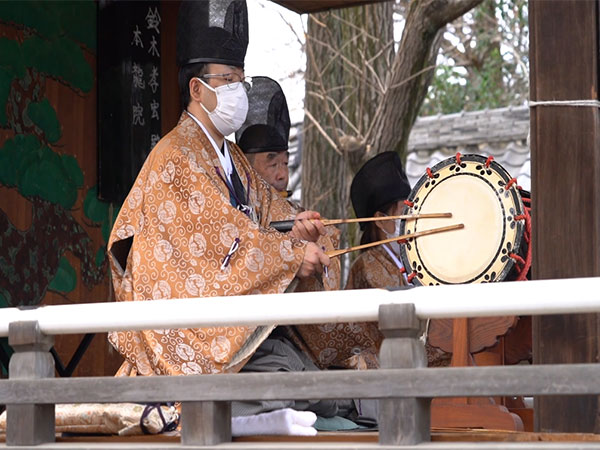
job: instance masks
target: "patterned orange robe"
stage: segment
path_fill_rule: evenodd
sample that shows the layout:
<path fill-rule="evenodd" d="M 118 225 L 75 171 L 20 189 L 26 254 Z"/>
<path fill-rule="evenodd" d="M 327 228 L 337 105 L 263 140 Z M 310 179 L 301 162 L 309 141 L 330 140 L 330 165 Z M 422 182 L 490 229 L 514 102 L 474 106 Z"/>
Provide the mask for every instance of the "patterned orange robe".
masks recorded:
<path fill-rule="evenodd" d="M 358 289 L 381 288 L 396 287 L 406 285 L 403 275 L 383 247 L 380 245 L 369 249 L 361 253 L 351 266 L 346 289 Z"/>
<path fill-rule="evenodd" d="M 221 165 L 213 147 L 200 127 L 184 112 L 177 126 L 159 142 L 148 157 L 123 205 L 112 231 L 108 247 L 114 288 L 118 301 L 138 301 L 161 299 L 279 293 L 284 291 L 300 268 L 306 243 L 268 228 L 270 221 L 291 219 L 296 215 L 287 201 L 257 175 L 236 145 L 228 142 L 232 160 L 257 215 L 257 223 L 231 205 L 228 189 L 215 170 Z M 109 341 L 127 359 L 117 375 L 173 375 L 211 373 L 240 370 L 241 363 L 229 368 L 230 362 L 254 331 L 254 327 L 208 327 L 204 328 L 114 332 L 109 334 Z M 229 265 L 222 270 L 221 265 L 235 238 L 240 238 L 239 249 L 233 255 Z M 132 241 L 124 268 L 120 249 L 130 237 Z"/>
<path fill-rule="evenodd" d="M 377 355 L 383 338 L 376 323 L 360 322 L 352 322 L 350 323 L 334 323 L 296 326 L 288 331 L 294 341 L 304 352 L 308 354 L 317 366 L 323 369 L 332 368 L 361 369 L 378 368 Z M 324 281 L 323 286 L 325 290 L 331 290 L 330 286 Z M 359 260 L 367 253 L 359 255 Z M 340 259 L 332 258 L 332 262 Z M 378 272 L 379 267 L 373 268 Z M 347 285 L 347 289 L 354 288 Z M 350 276 L 352 278 L 352 268 Z M 300 286 L 306 286 L 306 283 Z"/>
<path fill-rule="evenodd" d="M 377 368 L 377 355 L 378 347 L 375 343 L 381 341 L 381 336 L 376 324 L 368 323 L 333 323 L 331 324 L 311 324 L 286 327 L 287 336 L 295 343 L 297 347 L 310 357 L 317 367 L 324 369 L 332 367 L 353 369 Z M 295 289 L 295 292 L 305 292 L 327 290 L 339 290 L 340 286 L 341 272 L 340 258 L 336 257 L 331 259 L 326 275 L 301 280 Z M 316 243 L 326 251 L 338 249 L 340 240 L 340 230 L 333 226 L 326 226 L 326 236 L 321 236 Z M 301 212 L 302 208 L 290 202 L 297 212 Z"/>

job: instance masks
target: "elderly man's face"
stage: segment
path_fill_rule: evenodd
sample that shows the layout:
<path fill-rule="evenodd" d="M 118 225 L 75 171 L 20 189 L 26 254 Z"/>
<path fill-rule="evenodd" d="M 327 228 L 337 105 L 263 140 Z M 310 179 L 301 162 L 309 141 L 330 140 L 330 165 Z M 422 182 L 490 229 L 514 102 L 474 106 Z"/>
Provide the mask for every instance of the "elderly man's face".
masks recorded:
<path fill-rule="evenodd" d="M 249 155 L 249 161 L 257 172 L 271 185 L 278 191 L 284 191 L 287 187 L 289 179 L 289 167 L 288 169 L 289 154 L 286 150 L 279 152 L 262 152 Z"/>

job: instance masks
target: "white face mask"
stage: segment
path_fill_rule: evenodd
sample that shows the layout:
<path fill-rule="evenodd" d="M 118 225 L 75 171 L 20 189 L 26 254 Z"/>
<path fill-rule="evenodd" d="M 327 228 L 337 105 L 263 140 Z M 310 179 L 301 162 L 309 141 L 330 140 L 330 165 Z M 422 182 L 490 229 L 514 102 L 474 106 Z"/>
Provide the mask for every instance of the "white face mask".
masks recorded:
<path fill-rule="evenodd" d="M 392 238 L 397 237 L 400 235 L 401 219 L 397 219 L 393 222 L 395 222 L 395 228 L 394 233 L 390 233 L 383 229 L 382 230 L 387 238 Z M 385 245 L 390 245 L 391 248 L 394 253 L 398 256 L 400 256 L 400 244 L 397 242 L 399 241 L 395 241 Z"/>
<path fill-rule="evenodd" d="M 217 107 L 212 111 L 208 111 L 206 107 L 200 102 L 201 107 L 205 110 L 214 126 L 223 136 L 227 136 L 238 130 L 243 124 L 246 118 L 248 110 L 248 98 L 242 82 L 237 82 L 213 88 L 201 79 L 196 78 L 205 86 L 216 94 L 217 100 Z"/>

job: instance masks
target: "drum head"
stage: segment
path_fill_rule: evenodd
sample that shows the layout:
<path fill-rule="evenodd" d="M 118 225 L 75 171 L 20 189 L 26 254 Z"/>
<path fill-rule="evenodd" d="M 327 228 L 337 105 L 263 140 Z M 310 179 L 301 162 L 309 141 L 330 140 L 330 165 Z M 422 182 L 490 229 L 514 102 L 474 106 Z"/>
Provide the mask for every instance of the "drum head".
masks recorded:
<path fill-rule="evenodd" d="M 403 262 L 414 283 L 425 285 L 491 282 L 505 279 L 515 263 L 509 255 L 518 252 L 524 229 L 523 221 L 514 218 L 523 215 L 523 204 L 514 182 L 507 191 L 505 187 L 512 178 L 500 165 L 492 161 L 486 165 L 487 158 L 479 155 L 463 155 L 458 165 L 455 156 L 439 163 L 420 179 L 413 189 L 408 200 L 412 207 L 405 207 L 405 214 L 441 213 L 450 212 L 453 217 L 402 221 L 401 234 L 409 233 L 462 223 L 465 228 L 408 240 L 401 248 Z"/>

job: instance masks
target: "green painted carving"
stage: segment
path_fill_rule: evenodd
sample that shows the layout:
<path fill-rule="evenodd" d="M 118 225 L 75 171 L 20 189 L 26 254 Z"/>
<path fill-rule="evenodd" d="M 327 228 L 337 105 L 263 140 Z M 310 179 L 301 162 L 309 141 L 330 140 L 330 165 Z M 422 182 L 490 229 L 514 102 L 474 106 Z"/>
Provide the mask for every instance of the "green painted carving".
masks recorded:
<path fill-rule="evenodd" d="M 22 42 L 21 49 L 25 66 L 34 68 L 45 75 L 58 79 L 67 83 L 67 84 L 84 92 L 89 92 L 93 86 L 94 77 L 91 68 L 86 61 L 82 50 L 77 43 L 65 38 L 59 38 L 52 41 L 48 41 L 34 36 Z"/>
<path fill-rule="evenodd" d="M 33 102 L 28 105 L 27 114 L 34 124 L 40 128 L 45 135 L 48 142 L 53 143 L 57 142 L 61 136 L 61 127 L 56 112 L 47 99 L 44 99 L 40 102 Z"/>
<path fill-rule="evenodd" d="M 0 127 L 6 127 L 7 123 L 7 117 L 5 105 L 7 104 L 8 97 L 10 92 L 10 85 L 13 78 L 13 74 L 8 70 L 0 67 Z"/>
<path fill-rule="evenodd" d="M 105 202 L 99 201 L 97 194 L 97 186 L 92 186 L 88 191 L 84 200 L 84 214 L 92 221 L 97 223 L 101 223 L 107 219 L 109 210 L 109 204 Z"/>
<path fill-rule="evenodd" d="M 47 37 L 65 36 L 84 45 L 91 50 L 96 50 L 96 5 L 92 0 L 75 2 L 71 1 L 22 1 L 0 2 L 0 17 L 5 22 L 17 24 L 34 30 L 41 35 Z"/>
<path fill-rule="evenodd" d="M 95 258 L 96 266 L 101 268 L 104 264 L 106 260 L 106 246 L 101 246 L 98 250 L 96 254 L 96 260 Z"/>
<path fill-rule="evenodd" d="M 43 144 L 33 135 L 18 135 L 13 139 L 8 139 L 0 150 L 0 183 L 10 187 L 16 187 L 22 195 L 28 198 L 38 197 L 53 203 L 57 203 L 68 209 L 72 208 L 78 196 L 77 190 L 83 186 L 83 174 L 75 158 L 69 155 L 59 155 Z"/>
<path fill-rule="evenodd" d="M 56 1 L 0 2 L 0 25 L 16 27 L 23 41 L 0 38 L 0 126 L 10 128 L 15 136 L 0 145 L 0 184 L 15 189 L 32 203 L 32 224 L 26 231 L 19 230 L 10 221 L 4 211 L 0 210 L 0 306 L 38 305 L 49 289 L 65 295 L 77 288 L 77 272 L 64 256 L 67 251 L 79 260 L 81 281 L 89 289 L 104 279 L 107 271 L 106 248 L 108 233 L 115 217 L 114 209 L 96 199 L 96 188 L 88 190 L 84 204 L 78 203 L 80 189 L 84 188 L 84 176 L 76 158 L 54 149 L 53 145 L 61 138 L 62 128 L 55 110 L 45 96 L 45 80 L 50 76 L 81 95 L 93 89 L 94 75 L 85 53 L 96 49 L 96 6 L 93 0 L 82 2 Z M 101 227 L 105 243 L 98 248 L 93 243 L 87 231 L 72 215 L 72 209 L 82 207 L 87 220 L 86 226 Z"/>
<path fill-rule="evenodd" d="M 75 270 L 67 259 L 63 256 L 60 260 L 59 266 L 55 276 L 49 284 L 48 289 L 64 293 L 72 292 L 76 288 L 77 282 L 77 276 Z"/>
<path fill-rule="evenodd" d="M 16 77 L 21 78 L 25 77 L 25 67 L 22 53 L 20 45 L 18 42 L 7 38 L 0 38 L 0 53 L 2 56 L 0 59 L 0 67 L 10 73 L 12 77 Z"/>
<path fill-rule="evenodd" d="M 80 261 L 81 280 L 87 288 L 91 288 L 106 277 L 106 263 L 99 268 L 96 263 L 96 255 L 97 251 L 89 235 L 80 223 L 76 221 L 70 211 L 59 204 L 54 204 L 38 198 L 32 198 L 32 224 L 26 231 L 17 230 L 10 222 L 6 214 L 0 209 L 0 230 L 4 230 L 0 236 L 0 289 L 10 306 L 35 305 L 40 303 L 60 267 L 60 261 L 65 253 L 69 252 Z"/>
<path fill-rule="evenodd" d="M 84 200 L 84 212 L 85 216 L 95 223 L 101 226 L 102 235 L 105 242 L 108 242 L 110 232 L 119 212 L 119 208 L 115 208 L 114 205 L 99 200 L 97 194 L 97 186 L 94 186 L 89 189 Z"/>

